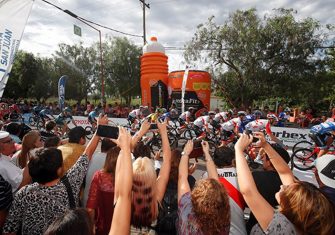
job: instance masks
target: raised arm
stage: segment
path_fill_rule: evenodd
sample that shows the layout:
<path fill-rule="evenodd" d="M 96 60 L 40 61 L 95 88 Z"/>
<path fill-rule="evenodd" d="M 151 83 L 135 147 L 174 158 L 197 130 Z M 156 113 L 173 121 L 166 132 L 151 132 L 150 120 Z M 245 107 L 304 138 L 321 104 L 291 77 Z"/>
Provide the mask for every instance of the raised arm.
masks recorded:
<path fill-rule="evenodd" d="M 186 144 L 182 153 L 182 154 L 179 166 L 178 175 L 178 203 L 180 199 L 185 193 L 186 193 L 191 191 L 190 186 L 188 182 L 188 172 L 189 166 L 188 168 L 189 158 L 189 154 L 192 152 L 193 148 L 193 143 L 190 139 Z"/>
<path fill-rule="evenodd" d="M 142 137 L 147 133 L 150 128 L 150 122 L 147 120 L 145 120 L 142 124 L 140 130 L 132 137 L 131 144 L 131 150 L 133 151 L 137 144 L 139 140 L 141 140 Z"/>
<path fill-rule="evenodd" d="M 130 152 L 131 145 L 131 136 L 124 128 L 120 127 L 119 132 L 119 138 L 115 141 L 121 149 L 117 162 L 117 166 L 119 163 L 119 167 L 116 168 L 115 191 L 118 195 L 115 206 L 111 228 L 109 233 L 110 235 L 129 234 L 130 230 L 131 206 L 131 200 L 132 196 L 131 192 L 133 180 L 132 164 L 131 157 L 131 150 Z"/>
<path fill-rule="evenodd" d="M 218 180 L 219 180 L 217 170 L 215 165 L 209 152 L 209 145 L 207 141 L 203 141 L 201 142 L 203 151 L 205 156 L 206 166 L 208 174 L 208 178 L 212 178 Z"/>
<path fill-rule="evenodd" d="M 244 151 L 249 144 L 252 143 L 252 136 L 250 135 L 242 134 L 239 139 L 235 145 L 236 163 L 237 175 L 240 192 L 241 192 L 248 206 L 255 216 L 262 229 L 265 231 L 272 219 L 274 213 L 274 209 L 272 207 L 261 195 L 258 191 L 252 175 L 244 155 Z"/>
<path fill-rule="evenodd" d="M 99 135 L 98 137 L 95 131 L 92 138 L 86 147 L 83 153 L 87 155 L 89 160 L 91 160 L 92 156 L 95 151 L 99 141 Z M 101 114 L 100 114 L 97 120 L 97 125 L 106 125 L 108 124 L 108 120 L 107 115 L 102 116 Z"/>
<path fill-rule="evenodd" d="M 157 126 L 161 135 L 162 143 L 163 160 L 159 174 L 157 178 L 157 189 L 156 187 L 157 193 L 157 201 L 160 201 L 159 202 L 163 199 L 169 179 L 171 166 L 171 152 L 170 145 L 167 132 L 167 121 L 162 122 L 164 123 L 157 122 Z"/>
<path fill-rule="evenodd" d="M 276 170 L 279 175 L 281 180 L 284 185 L 288 185 L 294 182 L 294 176 L 288 165 L 284 160 L 271 146 L 265 139 L 264 134 L 260 132 L 256 132 L 254 133 L 255 137 L 259 138 L 260 142 L 260 146 L 264 149 L 268 156 L 272 164 Z"/>

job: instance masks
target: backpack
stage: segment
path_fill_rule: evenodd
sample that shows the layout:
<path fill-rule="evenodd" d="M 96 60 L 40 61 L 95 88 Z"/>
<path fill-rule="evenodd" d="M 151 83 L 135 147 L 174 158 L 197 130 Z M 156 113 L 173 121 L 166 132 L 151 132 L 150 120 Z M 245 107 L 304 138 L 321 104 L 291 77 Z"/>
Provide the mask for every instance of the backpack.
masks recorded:
<path fill-rule="evenodd" d="M 159 212 L 155 229 L 158 234 L 176 234 L 176 223 L 178 216 L 178 201 L 177 184 L 174 182 L 169 182 L 163 199 L 161 202 L 161 205 L 159 209 Z"/>

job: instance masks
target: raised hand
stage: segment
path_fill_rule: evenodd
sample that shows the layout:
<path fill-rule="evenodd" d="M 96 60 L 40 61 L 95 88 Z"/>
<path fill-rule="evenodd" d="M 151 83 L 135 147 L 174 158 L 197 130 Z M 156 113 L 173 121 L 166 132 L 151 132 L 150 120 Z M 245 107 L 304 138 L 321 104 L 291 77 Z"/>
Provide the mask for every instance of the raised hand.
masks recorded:
<path fill-rule="evenodd" d="M 107 115 L 100 114 L 98 118 L 97 119 L 97 125 L 108 125 L 108 119 Z"/>
<path fill-rule="evenodd" d="M 183 151 L 185 155 L 188 155 L 192 152 L 193 148 L 193 142 L 192 140 L 188 140 L 185 146 L 184 145 L 184 149 Z"/>
<path fill-rule="evenodd" d="M 235 149 L 236 151 L 239 150 L 243 151 L 252 143 L 253 137 L 251 134 L 247 135 L 247 134 L 242 134 L 235 145 Z"/>

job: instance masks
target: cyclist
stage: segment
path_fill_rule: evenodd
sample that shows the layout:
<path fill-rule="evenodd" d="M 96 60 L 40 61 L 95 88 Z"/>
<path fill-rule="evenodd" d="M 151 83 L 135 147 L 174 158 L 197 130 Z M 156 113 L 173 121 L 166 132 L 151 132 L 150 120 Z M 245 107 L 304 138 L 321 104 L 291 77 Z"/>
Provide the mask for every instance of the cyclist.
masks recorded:
<path fill-rule="evenodd" d="M 160 119 L 161 115 L 164 113 L 166 113 L 166 109 L 164 108 L 156 108 L 155 112 L 150 114 L 145 118 L 151 121 L 151 122 L 155 122 L 156 120 Z"/>
<path fill-rule="evenodd" d="M 40 114 L 38 114 L 42 121 L 44 125 L 45 123 L 47 118 L 48 121 L 50 118 L 48 115 L 51 115 L 51 111 L 49 107 L 47 107 L 43 109 L 38 113 Z"/>
<path fill-rule="evenodd" d="M 99 109 L 97 106 L 95 109 L 88 114 L 88 120 L 92 126 L 94 130 L 95 127 L 96 129 L 97 124 L 97 120 L 96 119 L 99 115 Z"/>
<path fill-rule="evenodd" d="M 179 117 L 179 121 L 182 126 L 185 123 L 189 123 L 194 120 L 194 114 L 196 110 L 194 107 L 190 107 L 189 106 L 188 111 L 183 112 Z"/>
<path fill-rule="evenodd" d="M 288 107 L 286 107 L 283 112 L 279 113 L 278 120 L 279 118 L 278 125 L 280 127 L 284 127 L 286 122 L 289 121 L 290 117 L 291 109 Z"/>
<path fill-rule="evenodd" d="M 243 111 L 239 111 L 237 114 L 237 117 L 229 120 L 228 121 L 221 124 L 221 128 L 223 132 L 227 132 L 227 134 L 234 132 L 236 134 L 241 133 L 240 130 L 239 130 L 242 123 L 245 119 L 247 114 Z"/>
<path fill-rule="evenodd" d="M 67 133 L 68 129 L 68 123 L 72 122 L 73 124 L 73 125 L 77 126 L 71 114 L 72 110 L 68 107 L 66 107 L 55 119 L 56 124 L 61 128 L 62 132 L 62 134 Z"/>
<path fill-rule="evenodd" d="M 203 116 L 199 117 L 193 122 L 194 126 L 194 130 L 198 138 L 199 137 L 204 137 L 204 133 L 205 131 L 209 132 L 209 127 L 208 125 L 212 123 L 212 121 L 214 118 L 216 113 L 213 111 L 209 111 L 207 116 Z"/>
<path fill-rule="evenodd" d="M 317 157 L 319 157 L 323 155 L 328 152 L 329 146 L 333 143 L 334 139 L 335 131 L 335 122 L 325 122 L 318 125 L 312 126 L 310 130 L 309 136 L 315 143 L 320 149 L 320 151 Z"/>
<path fill-rule="evenodd" d="M 140 106 L 139 109 L 135 109 L 131 111 L 128 115 L 128 121 L 130 125 L 134 123 L 135 120 L 140 121 L 143 115 L 144 107 L 142 106 Z"/>

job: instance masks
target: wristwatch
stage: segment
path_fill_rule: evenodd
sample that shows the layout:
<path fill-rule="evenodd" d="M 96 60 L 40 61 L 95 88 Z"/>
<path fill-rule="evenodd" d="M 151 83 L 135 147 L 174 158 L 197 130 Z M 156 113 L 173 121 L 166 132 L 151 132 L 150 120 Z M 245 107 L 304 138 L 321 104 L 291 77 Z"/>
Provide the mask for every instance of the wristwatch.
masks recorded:
<path fill-rule="evenodd" d="M 187 155 L 189 154 L 185 154 L 187 153 L 183 151 L 182 153 L 181 151 L 181 156 Z"/>

